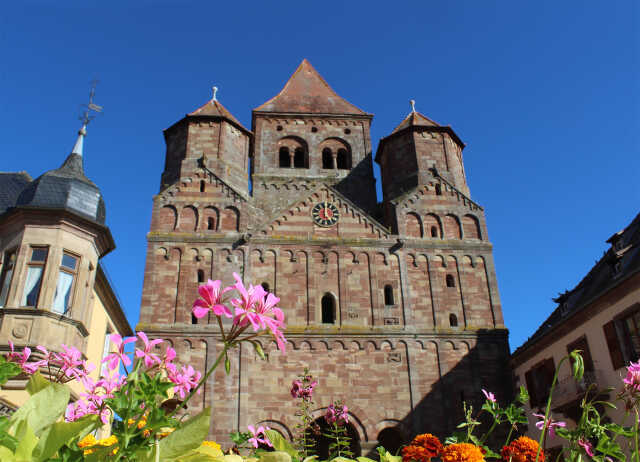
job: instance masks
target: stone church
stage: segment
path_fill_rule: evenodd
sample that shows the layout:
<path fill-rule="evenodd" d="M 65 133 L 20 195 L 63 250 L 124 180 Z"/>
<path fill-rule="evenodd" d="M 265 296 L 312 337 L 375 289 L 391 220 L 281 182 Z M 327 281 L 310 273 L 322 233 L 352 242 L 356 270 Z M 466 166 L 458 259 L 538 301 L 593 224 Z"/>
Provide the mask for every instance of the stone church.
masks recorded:
<path fill-rule="evenodd" d="M 340 97 L 305 59 L 277 95 L 252 111 L 252 130 L 248 130 L 214 97 L 164 131 L 166 154 L 159 192 L 153 199 L 139 330 L 169 340 L 182 360 L 203 371 L 213 363 L 220 347 L 215 319 L 195 319 L 190 312 L 199 284 L 210 278 L 232 284 L 234 270 L 248 283 L 260 284 L 278 296 L 286 317 L 288 348 L 284 356 L 266 336 L 262 342 L 269 360 L 260 361 L 249 344 L 233 352 L 229 376 L 219 367 L 197 398 L 195 406 L 212 405 L 212 439 L 227 444 L 229 431 L 246 430 L 248 424 L 266 424 L 290 439 L 297 421 L 289 387 L 306 365 L 318 380 L 315 415 L 319 418 L 332 399 L 342 399 L 349 407 L 354 448 L 365 451 L 380 443 L 391 449 L 418 433 L 429 432 L 445 437 L 462 418 L 462 401 L 482 403 L 481 388 L 494 391 L 501 401 L 510 398 L 507 332 L 504 326 L 492 253 L 483 208 L 470 197 L 462 156 L 465 145 L 450 126 L 442 126 L 414 110 L 380 141 L 374 158 L 370 132 L 372 116 Z M 376 199 L 373 159 L 380 165 L 383 196 L 381 204 Z"/>

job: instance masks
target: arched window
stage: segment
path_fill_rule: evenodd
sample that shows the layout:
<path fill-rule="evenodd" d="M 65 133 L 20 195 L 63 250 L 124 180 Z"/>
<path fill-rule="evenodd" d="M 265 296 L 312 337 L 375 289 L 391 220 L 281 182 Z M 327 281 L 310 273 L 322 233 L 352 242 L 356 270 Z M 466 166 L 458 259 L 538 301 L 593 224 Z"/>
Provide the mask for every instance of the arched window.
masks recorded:
<path fill-rule="evenodd" d="M 431 229 L 431 237 L 438 237 L 438 230 L 436 226 L 432 226 Z"/>
<path fill-rule="evenodd" d="M 335 324 L 335 300 L 332 294 L 326 293 L 322 298 L 321 302 L 322 314 L 322 324 Z"/>
<path fill-rule="evenodd" d="M 290 168 L 291 166 L 291 161 L 289 153 L 289 149 L 286 147 L 281 147 L 279 151 L 279 167 L 282 168 Z"/>
<path fill-rule="evenodd" d="M 322 151 L 322 168 L 325 169 L 333 169 L 333 163 L 332 152 L 330 148 L 324 148 Z"/>
<path fill-rule="evenodd" d="M 403 445 L 404 441 L 401 431 L 397 428 L 393 427 L 387 427 L 382 430 L 378 435 L 377 439 L 379 445 L 383 447 L 392 454 L 396 454 Z"/>
<path fill-rule="evenodd" d="M 214 230 L 215 226 L 215 221 L 213 217 L 208 217 L 207 222 L 207 229 L 210 230 Z"/>
<path fill-rule="evenodd" d="M 205 192 L 205 182 L 206 181 L 202 180 L 200 182 L 200 192 Z"/>
<path fill-rule="evenodd" d="M 441 183 L 440 185 L 439 183 L 435 185 L 435 192 L 437 196 L 442 195 Z"/>
<path fill-rule="evenodd" d="M 302 148 L 296 148 L 294 152 L 294 168 L 308 168 L 308 165 L 304 149 Z"/>
<path fill-rule="evenodd" d="M 446 286 L 451 288 L 454 287 L 455 287 L 455 280 L 453 275 L 449 274 L 447 274 L 446 277 Z"/>
<path fill-rule="evenodd" d="M 456 327 L 458 326 L 458 322 L 457 317 L 455 314 L 450 314 L 449 318 L 450 326 L 452 327 Z"/>
<path fill-rule="evenodd" d="M 191 324 L 198 324 L 198 319 L 192 312 L 191 317 Z"/>
<path fill-rule="evenodd" d="M 385 285 L 384 290 L 384 301 L 385 305 L 393 305 L 394 303 L 393 287 L 390 285 Z"/>
<path fill-rule="evenodd" d="M 197 271 L 197 282 L 199 283 L 203 283 L 205 282 L 205 278 L 204 271 L 200 269 L 200 270 Z"/>
<path fill-rule="evenodd" d="M 270 290 L 270 288 L 269 283 L 265 282 L 264 282 L 262 283 L 261 284 L 262 288 L 267 292 L 271 291 Z"/>
<path fill-rule="evenodd" d="M 340 169 L 351 169 L 351 159 L 349 154 L 347 150 L 345 149 L 339 149 L 337 153 L 337 168 Z"/>

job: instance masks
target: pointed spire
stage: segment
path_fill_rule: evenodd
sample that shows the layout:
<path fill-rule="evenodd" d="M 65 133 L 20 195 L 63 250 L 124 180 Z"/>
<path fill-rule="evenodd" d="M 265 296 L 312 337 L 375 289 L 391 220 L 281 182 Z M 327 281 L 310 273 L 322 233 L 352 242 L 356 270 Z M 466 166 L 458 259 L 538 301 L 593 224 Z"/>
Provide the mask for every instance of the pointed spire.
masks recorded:
<path fill-rule="evenodd" d="M 268 101 L 253 110 L 255 111 L 266 112 L 295 113 L 337 114 L 346 115 L 360 115 L 371 116 L 341 97 L 335 92 L 306 59 L 304 59 L 279 93 Z"/>
<path fill-rule="evenodd" d="M 86 135 L 86 128 L 87 126 L 88 125 L 84 124 L 78 132 L 78 137 L 72 151 L 72 154 L 76 154 L 82 156 L 83 154 L 83 144 L 84 138 Z"/>

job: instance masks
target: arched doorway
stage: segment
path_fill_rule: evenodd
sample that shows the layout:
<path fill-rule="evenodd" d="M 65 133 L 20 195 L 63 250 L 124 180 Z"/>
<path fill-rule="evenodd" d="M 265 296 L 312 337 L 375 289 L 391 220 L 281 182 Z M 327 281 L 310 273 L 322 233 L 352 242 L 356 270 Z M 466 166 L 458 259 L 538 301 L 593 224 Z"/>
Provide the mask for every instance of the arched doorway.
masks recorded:
<path fill-rule="evenodd" d="M 404 443 L 402 434 L 398 428 L 392 427 L 387 427 L 382 430 L 378 435 L 378 445 L 384 447 L 387 451 L 393 455 L 397 455 L 400 449 Z"/>
<path fill-rule="evenodd" d="M 312 449 L 313 454 L 318 456 L 319 460 L 327 460 L 329 456 L 329 447 L 333 440 L 324 435 L 329 434 L 329 426 L 323 416 L 314 421 L 311 428 L 307 429 L 308 438 L 314 441 L 314 445 Z M 346 426 L 347 434 L 350 440 L 350 450 L 353 454 L 353 458 L 359 457 L 361 454 L 360 438 L 356 429 L 351 423 L 347 423 Z"/>

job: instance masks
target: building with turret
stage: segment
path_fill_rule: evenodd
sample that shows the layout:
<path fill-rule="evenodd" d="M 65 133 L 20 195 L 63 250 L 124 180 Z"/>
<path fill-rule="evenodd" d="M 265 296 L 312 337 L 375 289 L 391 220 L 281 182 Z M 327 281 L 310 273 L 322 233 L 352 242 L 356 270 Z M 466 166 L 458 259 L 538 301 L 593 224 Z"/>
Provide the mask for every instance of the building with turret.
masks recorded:
<path fill-rule="evenodd" d="M 232 272 L 241 274 L 246 283 L 259 284 L 280 297 L 286 323 L 287 353 L 283 356 L 267 338 L 262 342 L 269 361 L 260 361 L 250 346 L 233 352 L 230 375 L 217 369 L 193 407 L 212 406 L 212 438 L 227 443 L 229 431 L 264 423 L 290 439 L 296 423 L 295 404 L 288 393 L 291 383 L 307 365 L 318 381 L 314 414 L 319 419 L 330 400 L 342 398 L 349 407 L 354 450 L 365 451 L 380 443 L 393 450 L 417 433 L 430 432 L 444 437 L 462 420 L 462 401 L 482 402 L 481 387 L 493 391 L 503 400 L 511 395 L 507 340 L 483 207 L 471 199 L 462 156 L 464 144 L 454 131 L 413 110 L 378 145 L 374 160 L 380 165 L 383 196 L 380 204 L 376 196 L 370 128 L 373 117 L 338 95 L 305 59 L 277 95 L 253 110 L 251 131 L 242 125 L 215 97 L 165 130 L 166 153 L 159 191 L 153 200 L 139 330 L 169 340 L 182 360 L 203 371 L 212 365 L 220 348 L 216 319 L 196 319 L 190 312 L 199 285 L 210 278 L 233 284 Z"/>
<path fill-rule="evenodd" d="M 48 171 L 34 180 L 26 172 L 0 173 L 0 350 L 7 352 L 10 340 L 18 351 L 27 346 L 32 349 L 32 359 L 40 355 L 35 346 L 42 345 L 52 352 L 61 352 L 61 343 L 78 348 L 85 358 L 98 367 L 90 374 L 96 381 L 100 371 L 100 361 L 114 346 L 110 344 L 109 334 L 129 335 L 133 333 L 107 276 L 100 264 L 100 259 L 115 248 L 114 240 L 105 222 L 106 214 L 104 201 L 100 190 L 85 174 L 83 166 L 83 147 L 88 118 L 79 133 L 73 149 L 59 168 Z M 29 377 L 24 373 L 5 384 L 0 391 L 0 414 L 10 414 L 29 397 L 24 388 Z M 74 380 L 70 385 L 76 399 L 84 388 Z M 46 375 L 50 371 L 46 369 L 41 372 Z"/>

